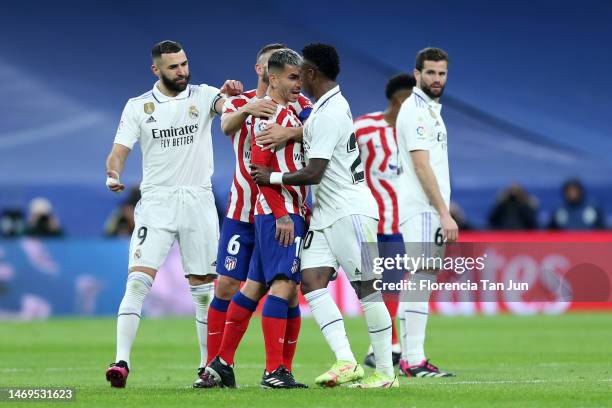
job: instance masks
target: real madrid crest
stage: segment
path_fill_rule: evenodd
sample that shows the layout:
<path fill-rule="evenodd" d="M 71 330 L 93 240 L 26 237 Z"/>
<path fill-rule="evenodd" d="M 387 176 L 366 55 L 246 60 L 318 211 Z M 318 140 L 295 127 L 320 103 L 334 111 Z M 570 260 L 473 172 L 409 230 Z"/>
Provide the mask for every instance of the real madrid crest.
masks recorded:
<path fill-rule="evenodd" d="M 144 112 L 149 115 L 153 113 L 155 110 L 155 106 L 153 102 L 147 102 L 149 103 L 145 103 L 143 107 L 144 108 Z"/>
<path fill-rule="evenodd" d="M 429 107 L 428 110 L 430 115 L 433 119 L 437 119 L 437 117 L 435 113 L 431 107 Z"/>
<path fill-rule="evenodd" d="M 189 116 L 193 119 L 197 119 L 199 116 L 199 112 L 195 105 L 191 105 L 189 111 Z"/>

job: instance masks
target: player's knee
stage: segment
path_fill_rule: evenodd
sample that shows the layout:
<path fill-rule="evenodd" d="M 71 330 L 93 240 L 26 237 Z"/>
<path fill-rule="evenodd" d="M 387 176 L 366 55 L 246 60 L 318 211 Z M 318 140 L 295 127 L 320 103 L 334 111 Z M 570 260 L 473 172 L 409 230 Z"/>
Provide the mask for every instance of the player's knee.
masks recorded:
<path fill-rule="evenodd" d="M 217 278 L 216 274 L 201 275 L 197 275 L 190 274 L 188 277 L 189 284 L 195 286 L 211 283 Z"/>
<path fill-rule="evenodd" d="M 146 267 L 140 266 L 136 266 L 129 268 L 128 273 L 137 272 L 148 274 L 153 280 L 155 278 L 157 270 L 153 268 Z"/>
<path fill-rule="evenodd" d="M 378 291 L 374 288 L 374 280 L 370 280 L 368 281 L 351 281 L 351 285 L 355 291 L 358 299 L 362 299 Z"/>
<path fill-rule="evenodd" d="M 273 281 L 270 287 L 270 293 L 274 296 L 280 297 L 287 300 L 291 299 L 295 292 L 296 283 L 285 276 L 279 275 Z"/>
<path fill-rule="evenodd" d="M 220 276 L 218 280 L 217 285 L 215 289 L 215 297 L 225 300 L 230 300 L 234 295 L 240 288 L 240 281 L 231 277 L 225 276 Z"/>
<path fill-rule="evenodd" d="M 304 295 L 310 292 L 320 289 L 326 288 L 328 284 L 333 268 L 328 268 L 332 271 L 330 272 L 326 270 L 324 272 L 318 268 L 311 269 L 302 270 L 301 290 Z"/>
<path fill-rule="evenodd" d="M 263 297 L 266 293 L 266 288 L 264 284 L 248 279 L 245 284 L 241 290 L 242 294 L 249 298 L 249 299 L 257 301 Z"/>

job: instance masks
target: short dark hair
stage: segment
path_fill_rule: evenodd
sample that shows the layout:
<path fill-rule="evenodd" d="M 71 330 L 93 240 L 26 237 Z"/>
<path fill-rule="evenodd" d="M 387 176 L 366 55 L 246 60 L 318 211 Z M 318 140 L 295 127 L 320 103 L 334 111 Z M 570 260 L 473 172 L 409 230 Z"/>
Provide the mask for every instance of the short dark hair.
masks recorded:
<path fill-rule="evenodd" d="M 335 48 L 330 45 L 319 43 L 313 43 L 305 46 L 302 51 L 303 58 L 316 66 L 316 68 L 324 74 L 330 80 L 335 81 L 340 71 L 340 63 L 338 54 Z"/>
<path fill-rule="evenodd" d="M 286 44 L 280 43 L 272 43 L 266 45 L 259 50 L 256 57 L 256 62 L 259 62 L 259 60 L 261 56 L 269 51 L 274 50 L 278 50 L 287 48 Z"/>
<path fill-rule="evenodd" d="M 284 69 L 286 65 L 295 66 L 299 67 L 302 63 L 302 57 L 298 53 L 293 50 L 285 48 L 280 50 L 275 51 L 270 57 L 268 61 L 268 72 L 272 69 Z"/>
<path fill-rule="evenodd" d="M 180 52 L 183 48 L 179 43 L 174 41 L 168 40 L 164 40 L 154 45 L 151 51 L 151 55 L 154 60 L 161 57 L 162 54 L 173 53 Z"/>
<path fill-rule="evenodd" d="M 445 61 L 449 62 L 449 57 L 447 53 L 443 50 L 439 48 L 428 47 L 422 50 L 417 53 L 415 67 L 418 71 L 422 71 L 425 61 Z"/>
<path fill-rule="evenodd" d="M 390 78 L 386 85 L 385 92 L 386 97 L 389 101 L 393 97 L 396 92 L 400 90 L 412 90 L 413 87 L 416 86 L 416 81 L 413 75 L 405 73 L 400 73 Z"/>

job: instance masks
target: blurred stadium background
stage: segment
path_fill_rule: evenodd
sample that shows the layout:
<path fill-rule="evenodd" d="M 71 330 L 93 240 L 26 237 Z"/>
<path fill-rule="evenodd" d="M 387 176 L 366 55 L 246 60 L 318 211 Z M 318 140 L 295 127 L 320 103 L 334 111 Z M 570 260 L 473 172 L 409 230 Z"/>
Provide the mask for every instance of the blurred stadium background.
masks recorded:
<path fill-rule="evenodd" d="M 351 1 L 294 3 L 276 1 L 215 3 L 121 2 L 39 1 L 25 0 L 4 5 L 0 18 L 0 33 L 5 40 L 0 58 L 0 209 L 4 238 L 0 239 L 0 318 L 33 318 L 57 315 L 113 315 L 124 289 L 128 242 L 121 232 L 129 228 L 129 211 L 137 196 L 111 194 L 105 187 L 104 161 L 110 149 L 124 102 L 152 88 L 149 54 L 152 44 L 165 38 L 182 42 L 190 59 L 192 82 L 219 85 L 227 78 L 242 80 L 248 90 L 255 86 L 254 61 L 257 50 L 266 43 L 282 41 L 299 51 L 308 42 L 319 41 L 334 44 L 340 52 L 342 69 L 339 81 L 355 116 L 385 108 L 384 86 L 389 76 L 399 72 L 412 72 L 416 51 L 429 45 L 446 49 L 451 56 L 449 81 L 442 103 L 449 136 L 453 199 L 474 237 L 478 238 L 481 230 L 519 230 L 527 241 L 534 237 L 532 230 L 547 230 L 558 208 L 566 208 L 561 188 L 568 179 L 580 180 L 585 192 L 577 222 L 568 224 L 569 229 L 600 230 L 612 226 L 612 145 L 609 100 L 612 90 L 610 41 L 612 37 L 612 2 L 589 0 L 579 2 L 543 0 L 495 3 L 485 1 L 420 3 L 409 1 L 385 1 L 374 4 Z M 145 309 L 149 315 L 185 314 L 192 308 L 175 250 L 165 265 Z M 220 215 L 224 210 L 235 162 L 228 139 L 220 133 L 218 120 L 213 126 L 215 157 L 214 189 Z M 140 152 L 136 150 L 129 158 L 122 181 L 137 187 L 141 171 Z M 335 290 L 347 314 L 359 311 L 345 281 L 339 281 Z M 49 226 L 55 218 L 61 227 L 61 238 L 41 237 L 40 216 Z M 610 232 L 584 232 L 580 239 L 612 240 Z M 542 233 L 550 240 L 567 240 L 567 232 Z"/>

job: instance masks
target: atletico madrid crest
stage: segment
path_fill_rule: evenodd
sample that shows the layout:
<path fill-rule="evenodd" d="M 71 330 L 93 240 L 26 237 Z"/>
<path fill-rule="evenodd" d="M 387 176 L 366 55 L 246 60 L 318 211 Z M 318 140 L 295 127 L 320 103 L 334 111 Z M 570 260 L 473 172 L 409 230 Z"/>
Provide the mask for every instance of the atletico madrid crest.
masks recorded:
<path fill-rule="evenodd" d="M 226 256 L 224 264 L 225 269 L 228 271 L 234 270 L 236 268 L 237 264 L 237 258 L 232 256 Z"/>

